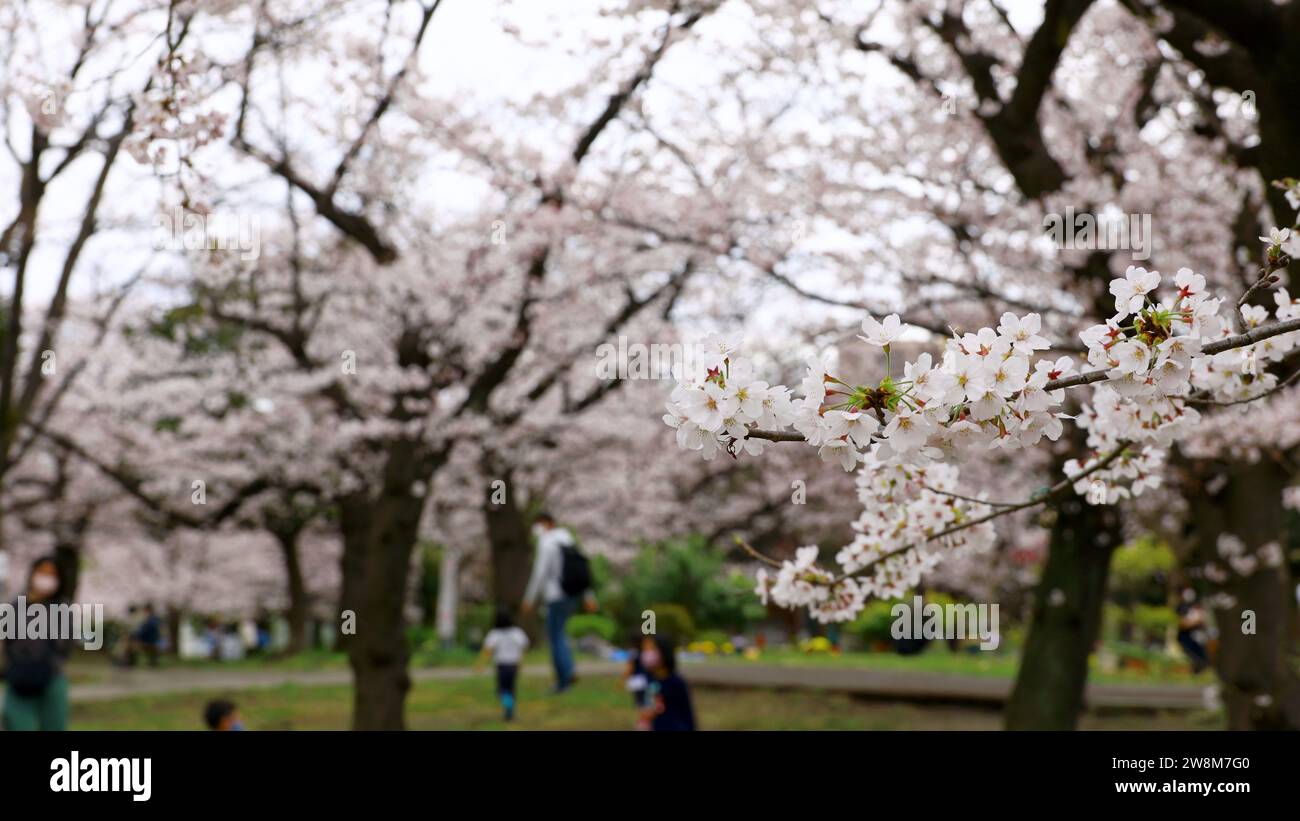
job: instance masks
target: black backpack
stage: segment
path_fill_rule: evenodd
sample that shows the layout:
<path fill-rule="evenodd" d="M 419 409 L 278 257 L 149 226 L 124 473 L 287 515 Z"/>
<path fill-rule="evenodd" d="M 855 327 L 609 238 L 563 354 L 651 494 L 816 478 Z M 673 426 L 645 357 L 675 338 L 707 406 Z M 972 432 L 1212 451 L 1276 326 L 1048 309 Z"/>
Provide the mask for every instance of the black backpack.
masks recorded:
<path fill-rule="evenodd" d="M 584 593 L 592 587 L 592 575 L 589 561 L 571 540 L 562 547 L 562 561 L 560 579 L 560 587 L 567 597 L 575 597 Z"/>

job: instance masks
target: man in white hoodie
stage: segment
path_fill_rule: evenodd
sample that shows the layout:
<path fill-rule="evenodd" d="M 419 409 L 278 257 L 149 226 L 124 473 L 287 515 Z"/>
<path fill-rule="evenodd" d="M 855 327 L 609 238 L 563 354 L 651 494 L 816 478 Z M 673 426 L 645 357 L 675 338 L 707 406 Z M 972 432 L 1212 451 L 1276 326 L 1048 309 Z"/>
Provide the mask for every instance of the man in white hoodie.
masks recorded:
<path fill-rule="evenodd" d="M 524 596 L 523 611 L 527 614 L 534 609 L 539 596 L 545 605 L 545 628 L 555 674 L 555 692 L 562 692 L 572 685 L 575 679 L 574 661 L 565 628 L 568 618 L 576 612 L 580 596 L 567 594 L 561 585 L 564 563 L 563 552 L 566 547 L 577 547 L 569 530 L 558 526 L 550 513 L 540 512 L 533 526 L 537 547 L 531 574 Z"/>

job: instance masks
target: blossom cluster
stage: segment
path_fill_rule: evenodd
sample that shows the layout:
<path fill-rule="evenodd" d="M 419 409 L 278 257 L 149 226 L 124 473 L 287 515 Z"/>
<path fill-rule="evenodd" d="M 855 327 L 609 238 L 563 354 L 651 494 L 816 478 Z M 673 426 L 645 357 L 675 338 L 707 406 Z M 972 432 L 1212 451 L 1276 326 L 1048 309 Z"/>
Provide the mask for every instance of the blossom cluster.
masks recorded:
<path fill-rule="evenodd" d="M 666 423 L 677 429 L 678 444 L 712 458 L 719 452 L 758 454 L 764 441 L 750 436 L 751 429 L 780 431 L 792 426 L 824 459 L 852 472 L 862 461 L 867 450 L 878 445 L 881 458 L 921 464 L 982 443 L 991 448 L 1028 448 L 1045 437 L 1054 440 L 1062 433 L 1062 390 L 1046 390 L 1049 382 L 1075 372 L 1070 357 L 1032 361 L 1034 353 L 1048 349 L 1037 313 L 1020 317 L 1008 312 L 997 329 L 986 328 L 950 339 L 938 364 L 928 352 L 904 366 L 901 379 L 887 376 L 874 386 L 851 385 L 830 373 L 826 359 L 810 359 L 796 399 L 787 387 L 754 380 L 752 364 L 734 356 L 740 340 L 711 336 L 706 344 L 719 357 L 702 383 L 679 382 L 667 406 Z M 863 321 L 864 341 L 882 348 L 888 357 L 891 344 L 905 331 L 898 317 L 892 314 L 881 323 L 870 317 Z"/>
<path fill-rule="evenodd" d="M 1277 386 L 1277 377 L 1266 369 L 1267 364 L 1284 358 L 1300 341 L 1300 332 L 1286 333 L 1210 355 L 1200 353 L 1205 344 L 1231 336 L 1234 328 L 1220 316 L 1223 299 L 1208 296 L 1204 278 L 1184 268 L 1174 276 L 1175 291 L 1158 302 L 1152 296 L 1161 283 L 1159 273 L 1131 267 L 1123 278 L 1110 283 L 1118 314 L 1106 323 L 1089 328 L 1080 336 L 1088 348 L 1088 364 L 1107 372 L 1108 380 L 1097 387 L 1076 423 L 1088 431 L 1088 445 L 1097 454 L 1111 452 L 1122 442 L 1145 443 L 1141 450 L 1129 449 L 1112 463 L 1076 483 L 1076 490 L 1093 504 L 1110 504 L 1159 485 L 1167 447 L 1190 431 L 1202 417 L 1191 401 L 1242 402 L 1264 395 Z M 1293 300 L 1284 288 L 1274 292 L 1276 321 L 1300 318 L 1300 300 Z M 1269 310 L 1265 306 L 1243 305 L 1240 311 L 1242 331 L 1252 330 L 1270 321 Z M 1066 474 L 1077 475 L 1097 464 L 1100 455 L 1081 463 L 1073 460 L 1065 465 Z M 1283 231 L 1265 240 L 1282 244 L 1288 239 Z"/>
<path fill-rule="evenodd" d="M 843 572 L 837 577 L 814 564 L 820 552 L 816 546 L 799 548 L 794 561 L 784 561 L 774 576 L 760 569 L 757 589 L 763 600 L 787 607 L 808 606 L 813 617 L 823 622 L 846 621 L 854 618 L 868 596 L 886 599 L 902 596 L 944 557 L 960 552 L 978 552 L 992 548 L 995 534 L 991 521 L 941 534 L 986 515 L 991 509 L 987 504 L 955 495 L 959 476 L 958 467 L 943 463 L 915 466 L 879 458 L 877 446 L 867 453 L 857 476 L 857 493 L 864 510 L 853 525 L 856 537 L 834 557 Z"/>
<path fill-rule="evenodd" d="M 774 574 L 760 576 L 759 593 L 766 599 L 790 607 L 808 606 L 815 617 L 828 622 L 852 618 L 868 596 L 892 597 L 907 592 L 948 550 L 987 547 L 994 538 L 991 524 L 974 522 L 988 509 L 975 498 L 957 494 L 957 457 L 992 449 L 1016 450 L 1059 438 L 1063 432 L 1065 388 L 1077 371 L 1073 359 L 1052 354 L 1038 314 L 1004 313 L 998 326 L 947 338 L 939 360 L 924 352 L 893 375 L 890 347 L 907 332 L 898 315 L 863 319 L 861 340 L 884 351 L 885 376 L 873 385 L 852 384 L 831 373 L 828 358 L 810 358 L 798 392 L 756 379 L 752 364 L 738 354 L 741 338 L 712 335 L 706 343 L 711 358 L 703 381 L 682 381 L 673 390 L 664 420 L 677 430 L 678 444 L 711 459 L 719 453 L 758 455 L 768 440 L 801 439 L 817 449 L 822 459 L 857 473 L 862 510 L 854 540 L 837 553 L 838 573 L 817 566 L 817 547 L 802 548 Z M 1234 323 L 1222 315 L 1225 299 L 1208 294 L 1205 278 L 1184 267 L 1167 284 L 1158 272 L 1134 266 L 1109 284 L 1116 315 L 1080 333 L 1086 352 L 1085 372 L 1097 387 L 1075 422 L 1088 433 L 1089 459 L 1068 461 L 1063 469 L 1079 494 L 1092 504 L 1111 504 L 1159 485 L 1167 448 L 1199 421 L 1196 401 L 1229 402 L 1256 396 L 1278 384 L 1265 366 L 1286 356 L 1300 341 L 1297 331 L 1211 353 L 1204 346 L 1234 335 Z M 1271 320 L 1267 307 L 1245 305 L 1237 327 L 1246 332 Z M 1300 317 L 1300 302 L 1278 289 L 1273 317 L 1280 321 Z M 1271 255 L 1289 239 L 1282 231 L 1266 237 Z"/>

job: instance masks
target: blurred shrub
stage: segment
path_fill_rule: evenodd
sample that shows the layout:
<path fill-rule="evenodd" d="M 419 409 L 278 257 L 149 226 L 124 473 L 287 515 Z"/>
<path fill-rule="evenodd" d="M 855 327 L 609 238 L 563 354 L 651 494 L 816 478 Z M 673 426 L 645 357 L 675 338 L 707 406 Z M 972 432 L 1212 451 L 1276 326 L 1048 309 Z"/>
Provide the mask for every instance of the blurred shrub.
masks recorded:
<path fill-rule="evenodd" d="M 657 611 L 658 632 L 668 632 L 663 609 L 668 604 L 684 610 L 691 632 L 697 627 L 739 633 L 766 616 L 766 610 L 753 591 L 754 581 L 740 571 L 725 571 L 723 553 L 711 548 L 700 536 L 681 540 L 668 541 L 646 546 L 637 556 L 625 574 L 600 596 L 605 611 L 613 614 L 623 632 L 632 632 L 641 626 L 641 613 L 648 608 Z"/>
<path fill-rule="evenodd" d="M 596 636 L 608 642 L 618 644 L 620 639 L 618 626 L 613 618 L 599 614 L 583 614 L 573 615 L 566 624 L 566 633 L 575 639 L 590 636 Z"/>
<path fill-rule="evenodd" d="M 1131 633 L 1132 618 L 1129 609 L 1121 605 L 1108 601 L 1103 604 L 1102 638 L 1113 641 L 1123 640 L 1126 634 Z"/>
<path fill-rule="evenodd" d="M 696 628 L 690 612 L 680 604 L 663 602 L 649 604 L 648 609 L 655 612 L 656 634 L 669 636 L 679 643 L 688 642 L 694 638 Z"/>
<path fill-rule="evenodd" d="M 1128 543 L 1116 550 L 1112 562 L 1110 585 L 1112 596 L 1119 604 L 1128 605 L 1142 603 L 1153 605 L 1165 604 L 1167 597 L 1167 580 L 1176 563 L 1176 558 L 1171 548 L 1165 543 L 1151 536 L 1144 536 Z"/>
<path fill-rule="evenodd" d="M 698 642 L 711 642 L 719 648 L 730 641 L 730 636 L 724 631 L 713 629 L 708 630 L 700 630 L 695 633 L 695 640 Z"/>
<path fill-rule="evenodd" d="M 1132 614 L 1134 626 L 1145 641 L 1150 644 L 1163 643 L 1168 630 L 1177 626 L 1178 622 L 1178 615 L 1174 609 L 1166 606 L 1155 606 L 1139 604 L 1133 608 Z"/>
<path fill-rule="evenodd" d="M 869 645 L 878 642 L 892 642 L 891 627 L 894 620 L 891 610 L 898 601 L 873 599 L 868 601 L 864 608 L 855 619 L 846 626 L 845 630 L 865 644 Z"/>
<path fill-rule="evenodd" d="M 466 646 L 477 647 L 481 642 L 487 632 L 491 629 L 495 619 L 495 605 L 491 602 L 480 602 L 462 608 L 457 628 L 458 643 Z"/>
<path fill-rule="evenodd" d="M 422 624 L 414 624 L 407 627 L 407 634 L 408 646 L 415 650 L 435 649 L 438 645 L 436 630 L 432 627 Z"/>

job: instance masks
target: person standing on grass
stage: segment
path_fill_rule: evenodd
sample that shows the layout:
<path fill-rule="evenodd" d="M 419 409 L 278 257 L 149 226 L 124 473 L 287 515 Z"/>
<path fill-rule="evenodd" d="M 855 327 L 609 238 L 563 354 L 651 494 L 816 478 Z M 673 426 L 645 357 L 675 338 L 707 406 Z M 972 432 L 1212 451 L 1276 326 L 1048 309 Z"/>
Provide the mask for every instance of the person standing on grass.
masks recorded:
<path fill-rule="evenodd" d="M 565 629 L 569 617 L 575 613 L 581 600 L 589 612 L 595 610 L 595 600 L 591 588 L 590 564 L 579 550 L 571 533 L 565 528 L 557 526 L 554 517 L 543 511 L 536 518 L 532 531 L 537 545 L 531 574 L 524 596 L 523 613 L 531 613 L 540 597 L 545 606 L 545 627 L 555 675 L 555 693 L 566 691 L 576 681 L 573 657 Z"/>
<path fill-rule="evenodd" d="M 530 642 L 525 632 L 514 624 L 508 612 L 502 610 L 497 613 L 494 627 L 484 638 L 481 658 L 485 658 L 490 654 L 496 667 L 497 693 L 503 708 L 503 716 L 506 721 L 513 720 L 517 700 L 516 687 L 519 667 Z"/>
<path fill-rule="evenodd" d="M 675 649 L 673 642 L 665 637 L 656 637 L 653 643 L 641 652 L 641 663 L 650 674 L 649 697 L 647 708 L 650 729 L 657 732 L 695 731 L 696 727 L 694 713 L 688 685 L 677 672 Z"/>
<path fill-rule="evenodd" d="M 151 604 L 146 603 L 143 608 L 144 618 L 132 633 L 128 652 L 129 656 L 128 666 L 134 666 L 136 652 L 142 650 L 152 668 L 158 666 L 162 640 L 162 626 L 161 621 Z"/>
<path fill-rule="evenodd" d="M 8 639 L 4 641 L 4 651 L 6 687 L 2 723 L 4 729 L 13 731 L 26 730 L 62 731 L 67 729 L 69 710 L 68 682 L 64 670 L 70 651 L 71 639 L 51 638 Z M 32 564 L 25 596 L 25 606 L 49 607 L 63 604 L 64 590 L 63 580 L 54 557 L 42 557 Z"/>
<path fill-rule="evenodd" d="M 1188 658 L 1194 673 L 1198 673 L 1209 666 L 1209 659 L 1205 644 L 1206 637 L 1204 611 L 1197 599 L 1195 591 L 1190 585 L 1184 585 L 1176 610 L 1179 619 L 1177 638 L 1179 644 Z"/>

